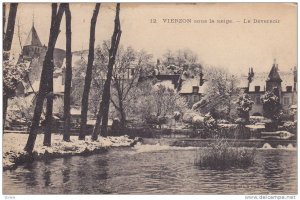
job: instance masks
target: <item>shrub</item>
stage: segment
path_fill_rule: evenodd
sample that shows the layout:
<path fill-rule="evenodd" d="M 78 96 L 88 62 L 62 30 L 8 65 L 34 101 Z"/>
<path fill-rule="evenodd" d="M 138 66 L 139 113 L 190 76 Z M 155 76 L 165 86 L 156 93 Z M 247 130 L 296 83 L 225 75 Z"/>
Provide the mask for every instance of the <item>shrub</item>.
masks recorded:
<path fill-rule="evenodd" d="M 151 115 L 146 116 L 146 123 L 149 125 L 158 125 L 161 129 L 161 125 L 163 124 L 166 124 L 168 119 L 166 116 L 157 116 L 153 115 L 149 114 Z"/>
<path fill-rule="evenodd" d="M 252 108 L 252 106 L 254 103 L 251 99 L 249 95 L 245 94 L 243 94 L 239 99 L 237 103 L 237 107 L 238 115 L 239 117 L 244 119 L 247 123 L 249 120 L 249 112 Z"/>
<path fill-rule="evenodd" d="M 286 122 L 285 122 L 281 128 L 278 130 L 282 130 L 287 131 L 296 135 L 297 135 L 297 122 L 288 121 Z"/>
<path fill-rule="evenodd" d="M 16 97 L 12 98 L 9 104 L 9 106 L 7 114 L 7 120 L 11 122 L 13 124 L 20 124 L 29 125 L 29 124 L 31 120 L 32 119 L 34 106 L 30 98 L 19 97 Z"/>
<path fill-rule="evenodd" d="M 211 144 L 209 148 L 204 151 L 198 151 L 195 160 L 195 165 L 199 166 L 200 168 L 224 170 L 232 168 L 246 168 L 252 165 L 253 165 L 256 152 L 255 148 L 235 147 L 230 146 L 228 142 L 226 140 L 222 139 L 216 139 L 216 141 Z"/>

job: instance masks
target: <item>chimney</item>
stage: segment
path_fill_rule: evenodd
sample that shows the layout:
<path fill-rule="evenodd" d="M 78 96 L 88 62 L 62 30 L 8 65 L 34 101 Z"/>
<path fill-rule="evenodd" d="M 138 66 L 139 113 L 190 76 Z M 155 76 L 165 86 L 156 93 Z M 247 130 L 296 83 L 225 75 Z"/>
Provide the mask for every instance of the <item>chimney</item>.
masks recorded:
<path fill-rule="evenodd" d="M 160 59 L 157 59 L 157 66 L 156 64 L 157 67 L 160 66 L 161 62 L 160 64 Z"/>
<path fill-rule="evenodd" d="M 253 79 L 254 75 L 254 72 L 252 66 L 250 69 L 249 67 L 248 78 L 248 83 L 251 83 Z"/>
<path fill-rule="evenodd" d="M 199 75 L 200 77 L 200 81 L 199 85 L 202 86 L 204 83 L 203 75 L 202 70 Z"/>

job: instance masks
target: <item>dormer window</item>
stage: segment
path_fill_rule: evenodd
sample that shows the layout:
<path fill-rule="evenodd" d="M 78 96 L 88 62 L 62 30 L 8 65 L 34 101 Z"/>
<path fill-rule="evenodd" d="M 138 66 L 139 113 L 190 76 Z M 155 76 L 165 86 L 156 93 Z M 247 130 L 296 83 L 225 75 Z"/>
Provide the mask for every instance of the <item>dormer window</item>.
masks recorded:
<path fill-rule="evenodd" d="M 287 92 L 292 92 L 292 86 L 287 86 L 286 89 Z"/>
<path fill-rule="evenodd" d="M 193 86 L 193 93 L 198 93 L 199 91 L 199 87 L 197 86 Z"/>
<path fill-rule="evenodd" d="M 260 86 L 255 86 L 255 92 L 260 92 Z"/>

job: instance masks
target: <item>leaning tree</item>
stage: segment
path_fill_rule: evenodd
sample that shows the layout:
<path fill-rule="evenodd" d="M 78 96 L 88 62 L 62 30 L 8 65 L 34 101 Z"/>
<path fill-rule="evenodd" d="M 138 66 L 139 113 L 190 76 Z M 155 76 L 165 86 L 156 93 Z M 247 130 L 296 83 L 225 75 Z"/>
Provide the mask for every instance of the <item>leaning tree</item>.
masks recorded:
<path fill-rule="evenodd" d="M 86 72 L 84 87 L 82 98 L 81 111 L 80 131 L 79 136 L 79 140 L 83 140 L 85 139 L 87 124 L 87 120 L 88 106 L 89 96 L 92 79 L 92 73 L 94 58 L 94 51 L 95 37 L 95 33 L 97 18 L 101 4 L 100 3 L 96 3 L 92 18 L 91 19 L 90 34 L 89 49 L 88 62 Z"/>
<path fill-rule="evenodd" d="M 37 134 L 40 121 L 41 115 L 43 108 L 43 104 L 45 99 L 47 95 L 52 95 L 50 94 L 49 93 L 49 85 L 48 83 L 52 80 L 49 80 L 53 77 L 49 76 L 49 74 L 53 73 L 53 65 L 54 67 L 53 58 L 53 54 L 56 43 L 60 30 L 59 31 L 62 17 L 65 10 L 66 4 L 62 3 L 61 3 L 57 12 L 56 17 L 52 17 L 53 22 L 51 23 L 49 39 L 47 51 L 44 60 L 43 65 L 40 82 L 39 89 L 39 91 L 36 98 L 36 103 L 33 116 L 32 123 L 30 129 L 29 136 L 24 150 L 30 153 L 33 151 L 34 146 Z M 54 11 L 55 5 L 56 4 L 52 4 L 52 8 Z M 52 15 L 54 12 L 53 10 Z M 48 123 L 47 120 L 46 123 Z M 50 138 L 51 140 L 51 135 Z"/>
<path fill-rule="evenodd" d="M 102 99 L 100 103 L 99 110 L 97 116 L 96 123 L 92 134 L 92 138 L 93 140 L 97 140 L 100 129 L 101 127 L 101 134 L 106 137 L 107 133 L 108 115 L 109 114 L 110 94 L 110 89 L 113 72 L 113 68 L 115 63 L 116 56 L 120 40 L 122 31 L 121 30 L 119 14 L 120 12 L 120 3 L 117 3 L 116 8 L 116 14 L 114 22 L 114 30 L 111 41 L 111 45 L 109 51 L 109 59 L 107 67 L 108 71 L 107 72 L 106 81 L 105 81 L 103 90 Z M 100 127 L 101 122 L 102 122 L 102 126 Z"/>

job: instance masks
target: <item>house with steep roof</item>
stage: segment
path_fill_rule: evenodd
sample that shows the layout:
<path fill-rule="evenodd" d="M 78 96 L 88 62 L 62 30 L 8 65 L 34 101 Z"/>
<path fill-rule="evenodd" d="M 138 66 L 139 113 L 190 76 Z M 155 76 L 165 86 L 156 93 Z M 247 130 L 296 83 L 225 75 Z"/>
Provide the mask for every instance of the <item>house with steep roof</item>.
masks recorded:
<path fill-rule="evenodd" d="M 278 96 L 284 112 L 287 113 L 291 110 L 293 106 L 297 104 L 297 70 L 295 66 L 293 70 L 285 71 L 280 71 L 278 67 L 278 63 L 277 65 L 275 61 L 274 62 L 269 73 L 255 73 L 251 67 L 249 70 L 248 76 L 243 78 L 242 82 L 240 87 L 245 90 L 243 91 L 248 94 L 254 102 L 250 115 L 257 116 L 263 116 L 263 106 L 261 102 L 261 98 L 265 93 L 267 91 L 272 91 Z"/>

